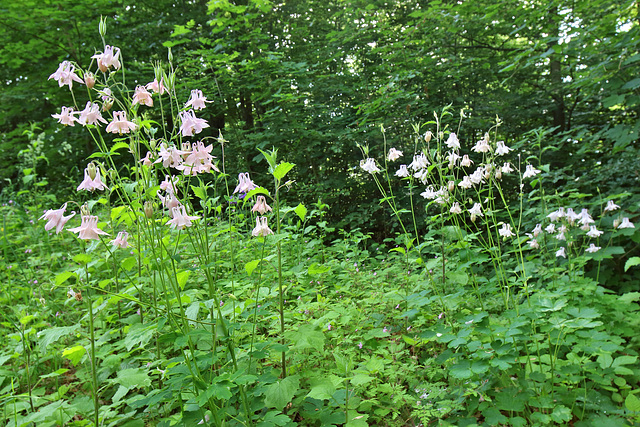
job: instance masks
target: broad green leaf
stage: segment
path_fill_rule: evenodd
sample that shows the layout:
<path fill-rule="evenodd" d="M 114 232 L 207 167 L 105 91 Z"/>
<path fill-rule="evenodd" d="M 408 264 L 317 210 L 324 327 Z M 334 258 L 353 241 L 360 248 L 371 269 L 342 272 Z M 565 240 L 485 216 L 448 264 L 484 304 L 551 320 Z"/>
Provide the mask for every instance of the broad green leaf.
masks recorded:
<path fill-rule="evenodd" d="M 39 340 L 39 346 L 44 354 L 47 348 L 50 344 L 59 340 L 63 336 L 75 333 L 79 326 L 78 324 L 66 327 L 54 327 L 43 330 L 38 332 L 37 336 Z"/>
<path fill-rule="evenodd" d="M 143 387 L 147 387 L 151 385 L 151 380 L 148 376 L 147 371 L 141 368 L 131 368 L 118 371 L 117 377 L 114 382 L 121 385 L 126 388 L 131 389 Z"/>
<path fill-rule="evenodd" d="M 88 255 L 84 253 L 80 253 L 76 255 L 73 258 L 74 261 L 80 264 L 87 264 L 91 261 L 91 257 Z"/>
<path fill-rule="evenodd" d="M 198 314 L 200 307 L 200 303 L 199 301 L 195 301 L 186 308 L 185 312 L 185 316 L 192 321 L 193 321 L 197 320 Z M 191 326 L 195 326 L 196 324 L 197 323 L 191 322 L 190 323 Z"/>
<path fill-rule="evenodd" d="M 557 405 L 553 410 L 551 417 L 552 420 L 559 424 L 563 424 L 571 420 L 573 416 L 570 409 L 563 405 Z"/>
<path fill-rule="evenodd" d="M 629 393 L 625 401 L 625 406 L 629 411 L 636 412 L 640 412 L 640 399 L 634 394 Z"/>
<path fill-rule="evenodd" d="M 336 386 L 330 378 L 324 377 L 317 378 L 312 378 L 310 381 L 311 385 L 311 389 L 307 396 L 308 397 L 321 400 L 325 400 L 330 399 L 336 391 Z"/>
<path fill-rule="evenodd" d="M 178 272 L 176 276 L 176 279 L 181 290 L 184 290 L 185 286 L 187 282 L 191 272 L 188 270 L 185 270 Z"/>
<path fill-rule="evenodd" d="M 307 209 L 301 202 L 294 210 L 295 213 L 299 216 L 302 221 L 304 221 L 307 213 Z"/>
<path fill-rule="evenodd" d="M 245 265 L 245 269 L 247 272 L 250 277 L 252 273 L 256 268 L 257 268 L 261 261 L 260 259 L 256 259 L 249 262 Z"/>
<path fill-rule="evenodd" d="M 356 374 L 350 381 L 354 386 L 358 386 L 361 385 L 366 384 L 374 380 L 374 379 L 375 378 L 365 374 Z"/>
<path fill-rule="evenodd" d="M 124 142 L 118 142 L 110 149 L 110 153 L 115 154 L 120 154 L 116 152 L 123 148 L 129 148 L 129 144 L 128 144 Z"/>
<path fill-rule="evenodd" d="M 637 265 L 640 265 L 640 257 L 632 257 L 628 259 L 625 264 L 625 272 L 630 268 Z"/>
<path fill-rule="evenodd" d="M 463 360 L 453 365 L 449 370 L 450 375 L 456 378 L 461 379 L 466 379 L 470 378 L 473 374 L 471 370 L 471 365 L 469 361 Z"/>
<path fill-rule="evenodd" d="M 296 374 L 295 376 L 290 376 L 282 380 L 268 386 L 265 395 L 265 406 L 272 408 L 281 409 L 289 403 L 293 398 L 296 392 L 299 388 L 299 378 Z"/>
<path fill-rule="evenodd" d="M 312 263 L 308 268 L 308 274 L 311 275 L 319 275 L 328 273 L 332 270 L 329 266 L 321 265 L 317 263 Z"/>
<path fill-rule="evenodd" d="M 200 186 L 198 187 L 191 185 L 192 191 L 193 189 L 194 194 L 197 197 L 202 200 L 206 200 L 207 198 L 207 187 L 205 186 Z"/>
<path fill-rule="evenodd" d="M 70 360 L 73 365 L 77 365 L 85 354 L 87 350 L 82 346 L 73 346 L 75 347 L 65 349 L 62 354 L 62 356 Z"/>
<path fill-rule="evenodd" d="M 297 331 L 289 331 L 285 333 L 286 338 L 293 343 L 293 348 L 299 350 L 309 349 L 313 348 L 322 353 L 324 349 L 325 336 L 320 330 L 312 325 L 304 324 L 299 327 Z"/>
<path fill-rule="evenodd" d="M 66 271 L 57 275 L 56 274 L 55 282 L 57 286 L 59 286 L 70 278 L 70 277 L 75 276 L 77 277 L 76 273 L 68 271 Z"/>
<path fill-rule="evenodd" d="M 278 181 L 281 181 L 284 177 L 295 165 L 291 163 L 285 162 L 281 162 L 275 169 L 272 174 Z"/>

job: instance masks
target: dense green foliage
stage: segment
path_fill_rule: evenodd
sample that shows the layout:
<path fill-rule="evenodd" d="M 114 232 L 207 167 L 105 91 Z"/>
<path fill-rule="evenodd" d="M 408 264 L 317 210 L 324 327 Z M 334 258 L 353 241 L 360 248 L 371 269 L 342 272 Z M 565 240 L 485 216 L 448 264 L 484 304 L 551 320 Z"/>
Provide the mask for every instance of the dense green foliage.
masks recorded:
<path fill-rule="evenodd" d="M 192 426 L 343 426 L 510 425 L 630 426 L 640 424 L 640 309 L 639 88 L 640 15 L 638 2 L 406 1 L 146 1 L 100 0 L 93 3 L 25 0 L 0 4 L 0 73 L 4 82 L 0 98 L 0 215 L 0 332 L 0 408 L 6 426 Z M 95 86 L 80 82 L 95 72 Z M 68 105 L 76 109 L 75 119 L 65 115 Z M 121 50 L 110 58 L 111 45 Z"/>

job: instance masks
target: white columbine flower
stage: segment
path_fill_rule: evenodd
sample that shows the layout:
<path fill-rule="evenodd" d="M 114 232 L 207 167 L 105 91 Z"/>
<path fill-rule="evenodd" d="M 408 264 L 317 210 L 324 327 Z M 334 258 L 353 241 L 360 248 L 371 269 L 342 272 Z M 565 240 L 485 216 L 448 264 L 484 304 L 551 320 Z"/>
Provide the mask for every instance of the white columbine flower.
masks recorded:
<path fill-rule="evenodd" d="M 471 209 L 470 208 L 469 212 L 471 216 L 471 219 L 474 223 L 477 216 L 484 216 L 482 212 L 481 204 L 479 203 L 475 203 Z"/>
<path fill-rule="evenodd" d="M 476 144 L 471 150 L 475 152 L 482 153 L 486 153 L 490 151 L 489 138 L 488 132 L 487 134 L 486 132 L 484 138 L 477 142 Z"/>
<path fill-rule="evenodd" d="M 589 247 L 590 248 L 586 248 L 585 251 L 590 253 L 594 253 L 601 249 L 602 248 L 594 245 L 596 244 L 591 243 Z"/>
<path fill-rule="evenodd" d="M 460 146 L 459 141 L 456 134 L 454 133 L 450 133 L 448 138 L 446 142 L 445 143 L 449 148 L 454 149 L 460 149 Z"/>
<path fill-rule="evenodd" d="M 592 238 L 596 238 L 603 234 L 603 231 L 600 231 L 595 228 L 597 227 L 593 225 L 591 226 L 590 227 L 590 231 L 586 233 L 587 236 Z"/>
<path fill-rule="evenodd" d="M 503 223 L 502 228 L 498 231 L 500 236 L 504 237 L 506 240 L 506 238 L 515 236 L 515 234 L 513 233 L 511 225 L 506 223 Z"/>
<path fill-rule="evenodd" d="M 421 169 L 426 169 L 429 165 L 429 163 L 424 153 L 420 153 L 419 155 L 414 155 L 413 161 L 412 162 L 409 166 L 409 168 L 414 169 L 412 170 L 417 171 Z"/>
<path fill-rule="evenodd" d="M 628 217 L 624 217 L 621 222 L 618 226 L 617 228 L 619 229 L 628 228 L 635 228 L 634 224 L 629 221 Z"/>
<path fill-rule="evenodd" d="M 401 165 L 400 166 L 399 170 L 395 173 L 395 176 L 402 177 L 407 177 L 411 174 L 410 173 L 407 168 L 407 165 L 403 165 L 405 164 Z"/>
<path fill-rule="evenodd" d="M 374 159 L 372 158 L 368 158 L 365 160 L 361 160 L 360 163 L 360 167 L 367 172 L 372 174 L 375 173 L 380 172 L 380 170 L 375 163 Z"/>
<path fill-rule="evenodd" d="M 560 249 L 556 251 L 555 256 L 557 257 L 561 257 L 566 258 L 565 249 L 566 248 L 562 247 Z"/>
<path fill-rule="evenodd" d="M 609 200 L 607 203 L 607 205 L 604 209 L 604 212 L 612 211 L 616 210 L 620 208 L 620 206 L 616 205 L 613 200 Z"/>
<path fill-rule="evenodd" d="M 400 151 L 394 148 L 390 148 L 389 152 L 387 157 L 388 161 L 394 161 L 398 159 L 399 157 L 403 156 L 403 153 Z"/>
<path fill-rule="evenodd" d="M 468 189 L 472 187 L 473 185 L 473 184 L 470 179 L 469 176 L 464 176 L 462 180 L 458 185 L 459 186 L 465 189 Z"/>
<path fill-rule="evenodd" d="M 505 162 L 503 166 L 501 168 L 502 173 L 507 174 L 513 172 L 513 168 L 511 166 L 509 162 Z"/>
<path fill-rule="evenodd" d="M 469 156 L 465 154 L 462 158 L 460 165 L 464 167 L 470 167 L 473 163 L 474 162 L 470 160 Z"/>
<path fill-rule="evenodd" d="M 534 177 L 534 176 L 539 174 L 542 172 L 539 170 L 534 168 L 532 165 L 528 164 L 526 167 L 525 173 L 523 174 L 523 178 L 525 179 L 530 177 Z"/>
<path fill-rule="evenodd" d="M 450 209 L 450 213 L 455 214 L 461 214 L 462 212 L 459 202 L 454 202 L 451 208 Z"/>
<path fill-rule="evenodd" d="M 506 154 L 508 154 L 511 149 L 505 145 L 504 141 L 499 141 L 497 142 L 496 155 L 500 156 Z"/>
<path fill-rule="evenodd" d="M 547 233 L 552 234 L 555 232 L 555 225 L 552 223 L 544 229 Z"/>

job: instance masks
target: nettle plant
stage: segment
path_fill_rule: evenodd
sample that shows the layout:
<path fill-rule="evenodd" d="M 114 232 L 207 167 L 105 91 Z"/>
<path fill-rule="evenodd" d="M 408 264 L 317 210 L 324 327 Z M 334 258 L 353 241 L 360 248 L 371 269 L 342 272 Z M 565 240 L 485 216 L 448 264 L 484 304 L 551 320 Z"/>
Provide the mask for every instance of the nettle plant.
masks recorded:
<path fill-rule="evenodd" d="M 633 223 L 616 202 L 626 195 L 622 194 L 587 202 L 586 195 L 545 196 L 543 166 L 537 167 L 515 154 L 498 136 L 499 120 L 465 154 L 458 136 L 464 117 L 462 111 L 456 132 L 443 124 L 443 119 L 452 115 L 448 107 L 432 121 L 415 127 L 412 162 L 392 167 L 406 157 L 401 150 L 383 145 L 384 160 L 375 161 L 368 146 L 360 146 L 364 157 L 359 166 L 374 179 L 383 197 L 404 233 L 394 251 L 402 253 L 408 268 L 418 263 L 426 279 L 405 296 L 406 316 L 412 322 L 426 325 L 427 330 L 418 335 L 424 345 L 431 342 L 434 358 L 430 363 L 444 368 L 415 390 L 418 401 L 414 413 L 425 425 L 439 419 L 476 423 L 479 413 L 489 425 L 535 425 L 592 420 L 601 417 L 621 418 L 638 409 L 638 400 L 631 388 L 638 380 L 636 349 L 622 344 L 632 341 L 639 318 L 636 293 L 617 296 L 583 274 L 586 266 L 625 252 L 615 243 L 638 233 Z M 429 230 L 424 236 L 416 225 L 416 215 L 427 214 Z M 409 195 L 409 209 L 399 206 L 397 193 L 404 187 Z M 634 264 L 636 257 L 630 259 L 627 268 Z"/>
<path fill-rule="evenodd" d="M 295 165 L 277 160 L 277 151 L 263 152 L 273 179 L 273 191 L 255 184 L 247 172 L 239 173 L 236 188 L 231 188 L 225 166 L 213 156 L 214 142 L 224 159 L 225 138 L 197 138 L 210 125 L 198 115 L 210 102 L 199 89 L 193 89 L 189 100 L 179 100 L 176 91 L 176 73 L 171 66 L 155 65 L 153 80 L 132 90 L 126 86 L 122 51 L 105 43 L 104 49 L 94 55 L 86 70 L 65 60 L 49 78 L 71 89 L 76 106 L 64 106 L 54 116 L 63 126 L 84 126 L 97 147 L 78 187 L 78 198 L 44 213 L 45 229 L 61 233 L 64 229 L 77 235 L 76 269 L 61 273 L 54 279 L 60 290 L 65 286 L 68 300 L 87 304 L 81 322 L 89 327 L 86 340 L 66 349 L 62 355 L 74 364 L 88 362 L 93 412 L 84 406 L 79 413 L 97 425 L 121 425 L 142 409 L 148 418 L 194 425 L 200 423 L 252 425 L 261 420 L 276 420 L 297 389 L 300 377 L 288 375 L 285 340 L 285 283 L 283 277 L 283 245 L 292 241 L 285 215 L 303 224 L 308 210 L 301 204 L 292 209 L 281 204 L 280 191 L 292 184 L 284 178 Z M 80 330 L 79 324 L 42 330 L 38 336 L 49 344 Z M 51 417 L 65 424 L 79 409 L 59 402 Z M 49 411 L 41 410 L 18 421 L 18 412 L 13 413 L 15 425 L 45 419 Z M 133 155 L 133 165 L 119 168 L 113 159 L 124 150 Z M 76 212 L 65 215 L 70 204 L 79 206 L 80 225 L 69 229 L 68 222 L 77 220 Z M 260 255 L 245 266 L 246 274 L 238 273 L 238 259 L 255 258 L 248 250 Z M 83 105 L 74 89 L 83 84 L 88 101 Z M 100 21 L 100 33 L 104 41 L 107 23 Z M 275 295 L 268 283 L 277 282 Z M 247 284 L 247 273 L 257 278 Z M 160 123 L 149 118 L 159 116 Z"/>

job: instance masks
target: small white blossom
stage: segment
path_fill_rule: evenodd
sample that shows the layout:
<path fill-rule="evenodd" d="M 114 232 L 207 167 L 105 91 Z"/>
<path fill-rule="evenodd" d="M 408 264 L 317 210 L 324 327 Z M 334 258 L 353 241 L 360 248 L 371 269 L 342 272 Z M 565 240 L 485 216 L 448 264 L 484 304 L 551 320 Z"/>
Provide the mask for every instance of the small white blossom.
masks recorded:
<path fill-rule="evenodd" d="M 562 247 L 554 253 L 556 257 L 561 257 L 566 258 L 565 249 L 566 248 Z"/>
<path fill-rule="evenodd" d="M 627 228 L 635 228 L 634 224 L 629 221 L 628 217 L 624 217 L 621 222 L 616 228 L 620 229 Z"/>
<path fill-rule="evenodd" d="M 542 231 L 542 227 L 541 224 L 537 224 L 535 228 L 533 229 L 532 233 L 534 238 L 538 236 Z"/>
<path fill-rule="evenodd" d="M 455 214 L 461 214 L 462 212 L 459 202 L 454 202 L 451 208 L 450 209 L 450 213 Z"/>
<path fill-rule="evenodd" d="M 459 186 L 465 189 L 468 189 L 472 187 L 473 185 L 473 184 L 470 179 L 469 176 L 465 176 L 462 180 L 458 185 Z"/>
<path fill-rule="evenodd" d="M 471 150 L 475 152 L 482 153 L 486 153 L 490 151 L 489 138 L 488 132 L 487 134 L 486 132 L 484 138 L 477 142 L 476 144 Z"/>
<path fill-rule="evenodd" d="M 464 167 L 470 167 L 473 163 L 474 162 L 470 160 L 469 156 L 465 154 L 462 158 L 460 165 Z"/>
<path fill-rule="evenodd" d="M 604 212 L 612 211 L 616 210 L 620 208 L 621 207 L 616 204 L 615 204 L 613 200 L 609 200 L 607 203 L 607 205 L 604 209 Z"/>
<path fill-rule="evenodd" d="M 380 170 L 375 163 L 374 159 L 372 158 L 368 158 L 365 160 L 361 160 L 360 163 L 360 167 L 365 171 L 372 174 L 375 173 L 380 172 Z"/>
<path fill-rule="evenodd" d="M 446 142 L 445 143 L 449 148 L 454 149 L 460 149 L 460 146 L 459 141 L 456 134 L 454 133 L 450 133 L 448 138 Z"/>
<path fill-rule="evenodd" d="M 499 141 L 497 142 L 496 155 L 500 156 L 506 154 L 508 154 L 511 149 L 505 145 L 504 141 Z"/>
<path fill-rule="evenodd" d="M 389 152 L 387 157 L 388 161 L 394 161 L 403 156 L 403 153 L 400 151 L 394 148 L 390 148 Z"/>
<path fill-rule="evenodd" d="M 412 170 L 417 171 L 421 169 L 426 169 L 429 165 L 429 163 L 424 153 L 420 153 L 419 155 L 414 155 L 413 161 L 412 162 L 409 166 L 409 168 L 414 169 Z"/>
<path fill-rule="evenodd" d="M 405 164 L 401 165 L 398 171 L 396 171 L 395 176 L 402 177 L 407 177 L 411 174 L 410 173 L 407 168 L 407 165 L 403 165 Z"/>
<path fill-rule="evenodd" d="M 513 168 L 511 166 L 509 162 L 505 162 L 503 166 L 501 168 L 502 173 L 507 174 L 513 172 Z"/>
<path fill-rule="evenodd" d="M 587 236 L 592 238 L 596 238 L 603 234 L 605 232 L 596 229 L 596 226 L 592 225 L 591 227 L 590 225 L 590 231 L 586 233 Z"/>
<path fill-rule="evenodd" d="M 548 234 L 553 234 L 555 231 L 555 225 L 552 223 L 544 229 Z"/>
<path fill-rule="evenodd" d="M 470 210 L 469 208 L 469 212 L 471 216 L 471 220 L 474 222 L 477 216 L 483 217 L 484 216 L 482 212 L 481 204 L 476 202 Z"/>
<path fill-rule="evenodd" d="M 513 233 L 511 225 L 509 224 L 503 223 L 502 228 L 498 231 L 500 236 L 506 238 L 515 236 L 515 234 Z"/>
<path fill-rule="evenodd" d="M 601 247 L 597 246 L 594 245 L 596 244 L 591 243 L 589 247 L 585 249 L 585 251 L 590 253 L 594 253 L 601 249 Z"/>
<path fill-rule="evenodd" d="M 531 177 L 533 177 L 541 173 L 541 171 L 537 169 L 535 169 L 532 165 L 528 164 L 526 167 L 525 173 L 523 174 L 523 178 L 525 179 Z"/>

